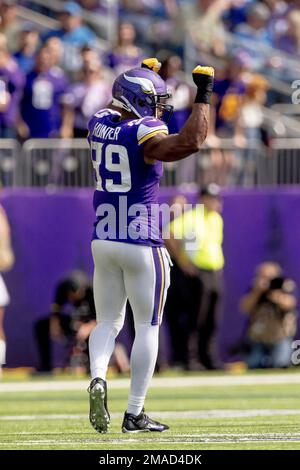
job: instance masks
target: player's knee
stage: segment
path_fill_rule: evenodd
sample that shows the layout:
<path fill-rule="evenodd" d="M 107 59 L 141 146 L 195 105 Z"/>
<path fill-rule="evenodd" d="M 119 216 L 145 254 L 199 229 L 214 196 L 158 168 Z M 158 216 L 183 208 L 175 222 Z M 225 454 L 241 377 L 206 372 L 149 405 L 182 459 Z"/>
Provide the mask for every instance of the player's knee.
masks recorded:
<path fill-rule="evenodd" d="M 107 320 L 99 319 L 99 321 L 97 321 L 97 327 L 100 328 L 102 328 L 101 327 L 111 331 L 114 335 L 115 336 L 117 336 L 122 328 L 123 326 L 124 320 L 111 321 Z"/>

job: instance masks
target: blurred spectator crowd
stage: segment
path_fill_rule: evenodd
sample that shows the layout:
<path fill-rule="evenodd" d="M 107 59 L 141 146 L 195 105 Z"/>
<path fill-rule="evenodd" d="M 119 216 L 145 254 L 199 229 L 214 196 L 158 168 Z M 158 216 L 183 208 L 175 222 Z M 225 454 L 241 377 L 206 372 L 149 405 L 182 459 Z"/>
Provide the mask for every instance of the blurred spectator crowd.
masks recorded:
<path fill-rule="evenodd" d="M 87 120 L 96 110 L 109 104 L 112 82 L 115 76 L 125 70 L 139 65 L 142 57 L 151 54 L 157 55 L 163 63 L 161 73 L 173 92 L 174 116 L 170 126 L 174 133 L 181 127 L 188 115 L 193 99 L 193 90 L 183 71 L 183 64 L 207 63 L 215 65 L 217 69 L 214 102 L 214 109 L 208 142 L 216 147 L 217 137 L 234 137 L 236 144 L 242 146 L 246 139 L 266 139 L 262 132 L 262 106 L 280 98 L 277 91 L 269 90 L 269 79 L 288 81 L 297 78 L 299 67 L 297 61 L 300 51 L 300 0 L 180 0 L 148 1 L 124 0 L 120 2 L 84 0 L 77 2 L 53 2 L 59 5 L 54 12 L 51 8 L 51 2 L 0 0 L 0 137 L 25 139 L 30 138 L 64 137 L 85 137 Z M 107 41 L 99 47 L 100 32 L 92 24 L 83 20 L 85 12 L 101 18 L 117 13 L 118 22 L 114 44 Z M 34 21 L 24 20 L 23 9 L 55 21 L 55 27 L 48 29 L 34 17 Z"/>

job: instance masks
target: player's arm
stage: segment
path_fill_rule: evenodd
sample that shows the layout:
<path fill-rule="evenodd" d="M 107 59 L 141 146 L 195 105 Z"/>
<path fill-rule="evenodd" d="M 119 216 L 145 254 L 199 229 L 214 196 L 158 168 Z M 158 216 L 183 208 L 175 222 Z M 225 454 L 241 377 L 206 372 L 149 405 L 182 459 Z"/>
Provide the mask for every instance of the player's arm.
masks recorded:
<path fill-rule="evenodd" d="M 157 134 L 146 142 L 144 146 L 144 157 L 146 161 L 160 160 L 161 161 L 173 161 L 180 160 L 198 151 L 206 138 L 209 124 L 209 103 L 213 88 L 214 69 L 211 67 L 205 67 L 197 66 L 193 71 L 193 80 L 197 87 L 197 93 L 194 105 L 193 104 L 192 112 L 179 134 L 167 135 L 161 133 Z"/>

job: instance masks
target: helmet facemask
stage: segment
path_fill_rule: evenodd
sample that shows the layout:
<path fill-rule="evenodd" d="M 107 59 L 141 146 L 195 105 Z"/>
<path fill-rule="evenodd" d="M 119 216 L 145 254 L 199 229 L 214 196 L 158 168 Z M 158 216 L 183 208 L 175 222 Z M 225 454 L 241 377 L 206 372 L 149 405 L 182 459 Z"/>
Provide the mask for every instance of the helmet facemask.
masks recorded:
<path fill-rule="evenodd" d="M 152 115 L 157 118 L 164 121 L 167 125 L 168 124 L 173 113 L 173 105 L 167 104 L 167 100 L 171 98 L 170 92 L 165 94 L 157 95 L 148 95 L 145 100 L 148 106 L 150 106 L 152 110 Z M 143 102 L 142 99 L 139 103 L 139 106 L 143 107 Z"/>

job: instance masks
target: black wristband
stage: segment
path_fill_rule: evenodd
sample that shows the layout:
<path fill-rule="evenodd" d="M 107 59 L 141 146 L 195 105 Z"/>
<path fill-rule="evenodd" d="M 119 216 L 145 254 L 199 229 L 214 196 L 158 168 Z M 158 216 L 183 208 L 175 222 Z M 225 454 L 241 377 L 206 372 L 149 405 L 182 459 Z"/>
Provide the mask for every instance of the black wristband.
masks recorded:
<path fill-rule="evenodd" d="M 196 75 L 195 80 L 196 83 L 198 88 L 197 87 L 197 92 L 195 100 L 195 104 L 196 103 L 210 104 L 210 99 L 213 91 L 214 77 L 212 76 L 201 74 L 194 74 Z"/>

